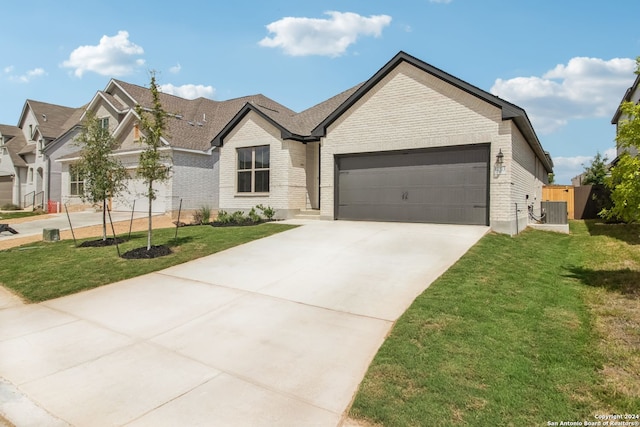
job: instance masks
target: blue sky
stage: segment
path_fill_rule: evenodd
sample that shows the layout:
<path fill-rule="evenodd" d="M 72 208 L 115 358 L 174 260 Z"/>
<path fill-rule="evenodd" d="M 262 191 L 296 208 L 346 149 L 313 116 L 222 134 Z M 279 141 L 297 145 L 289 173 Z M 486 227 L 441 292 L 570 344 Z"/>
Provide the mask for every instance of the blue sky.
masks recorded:
<path fill-rule="evenodd" d="M 581 172 L 597 151 L 613 156 L 615 129 L 609 122 L 625 90 L 634 82 L 635 57 L 640 55 L 640 33 L 636 30 L 640 9 L 638 0 L 581 1 L 573 0 L 409 0 L 392 2 L 388 0 L 290 0 L 219 2 L 185 0 L 151 6 L 142 2 L 113 0 L 107 3 L 90 0 L 57 2 L 38 0 L 27 2 L 3 2 L 0 32 L 0 123 L 16 125 L 27 98 L 76 108 L 85 104 L 113 78 L 144 86 L 149 84 L 149 70 L 155 70 L 164 91 L 188 98 L 202 96 L 220 100 L 261 93 L 299 112 L 371 77 L 400 50 L 525 108 L 543 145 L 555 160 L 557 183 L 569 183 L 571 177 Z"/>

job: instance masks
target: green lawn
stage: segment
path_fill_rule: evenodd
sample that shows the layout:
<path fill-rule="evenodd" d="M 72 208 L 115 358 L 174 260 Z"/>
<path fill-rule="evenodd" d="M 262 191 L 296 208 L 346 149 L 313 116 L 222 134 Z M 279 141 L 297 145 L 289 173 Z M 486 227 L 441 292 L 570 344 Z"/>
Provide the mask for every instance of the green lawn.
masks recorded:
<path fill-rule="evenodd" d="M 293 228 L 295 226 L 273 223 L 269 223 L 256 226 L 216 228 L 206 225 L 179 228 L 177 241 L 174 240 L 175 228 L 154 230 L 153 237 L 153 245 L 170 245 L 174 254 L 158 258 L 143 260 L 128 260 L 118 257 L 115 246 L 95 248 L 76 248 L 72 240 L 49 243 L 41 242 L 1 251 L 2 267 L 0 271 L 0 284 L 13 290 L 28 301 L 39 302 L 155 271 L 227 249 L 231 247 Z M 146 247 L 146 232 L 133 233 L 130 240 L 119 246 L 122 253 L 135 248 Z"/>
<path fill-rule="evenodd" d="M 640 305 L 638 301 L 640 254 L 639 227 L 574 222 L 571 236 L 539 231 L 527 231 L 516 237 L 492 234 L 486 236 L 418 298 L 398 322 L 373 361 L 351 408 L 350 416 L 369 423 L 388 426 L 435 425 L 492 426 L 496 425 L 541 426 L 550 421 L 597 421 L 595 414 L 639 413 L 640 406 Z"/>
<path fill-rule="evenodd" d="M 0 212 L 0 221 L 4 220 L 20 218 L 36 216 L 43 215 L 43 211 L 7 211 L 3 212 Z"/>

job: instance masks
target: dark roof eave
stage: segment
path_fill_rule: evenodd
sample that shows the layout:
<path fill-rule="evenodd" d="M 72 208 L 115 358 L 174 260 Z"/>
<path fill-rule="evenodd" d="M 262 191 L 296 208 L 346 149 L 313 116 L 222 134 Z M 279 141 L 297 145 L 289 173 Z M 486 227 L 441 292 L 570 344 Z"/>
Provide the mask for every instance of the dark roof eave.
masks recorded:
<path fill-rule="evenodd" d="M 325 137 L 327 128 L 372 88 L 401 63 L 406 62 L 472 95 L 502 110 L 502 120 L 513 120 L 525 137 L 528 143 L 543 162 L 546 169 L 551 172 L 553 167 L 550 158 L 546 155 L 524 110 L 516 105 L 504 100 L 420 60 L 406 53 L 401 51 L 357 90 L 324 120 L 311 131 L 311 137 L 320 138 Z"/>
<path fill-rule="evenodd" d="M 306 137 L 292 133 L 251 103 L 247 102 L 240 110 L 211 141 L 211 145 L 215 147 L 220 147 L 223 145 L 224 139 L 231 131 L 250 111 L 255 113 L 278 129 L 281 133 L 282 139 L 302 140 L 298 138 L 306 138 Z"/>
<path fill-rule="evenodd" d="M 291 140 L 301 142 L 307 144 L 305 143 L 312 142 L 316 142 L 320 141 L 320 137 L 315 136 L 311 135 L 301 135 L 292 133 L 288 131 L 282 131 L 281 136 L 283 140 Z"/>
<path fill-rule="evenodd" d="M 326 128 L 331 124 L 348 109 L 352 106 L 365 94 L 401 63 L 406 62 L 450 84 L 503 110 L 503 115 L 505 109 L 509 110 L 509 114 L 519 114 L 524 112 L 521 108 L 464 81 L 450 74 L 406 53 L 401 51 L 366 82 L 344 102 L 325 119 L 312 130 L 311 135 L 318 137 L 324 137 L 326 134 Z"/>
<path fill-rule="evenodd" d="M 517 116 L 509 119 L 513 120 L 517 127 L 523 135 L 530 146 L 536 154 L 538 158 L 542 161 L 544 166 L 548 173 L 553 173 L 553 163 L 547 152 L 544 151 L 528 118 L 525 116 Z M 536 142 L 534 144 L 530 141 Z"/>
<path fill-rule="evenodd" d="M 631 101 L 631 96 L 633 92 L 637 89 L 640 84 L 640 73 L 636 77 L 632 86 L 627 89 L 616 110 L 613 117 L 612 116 L 611 124 L 617 124 L 619 120 L 621 115 L 622 115 L 621 106 L 624 102 L 628 102 Z"/>

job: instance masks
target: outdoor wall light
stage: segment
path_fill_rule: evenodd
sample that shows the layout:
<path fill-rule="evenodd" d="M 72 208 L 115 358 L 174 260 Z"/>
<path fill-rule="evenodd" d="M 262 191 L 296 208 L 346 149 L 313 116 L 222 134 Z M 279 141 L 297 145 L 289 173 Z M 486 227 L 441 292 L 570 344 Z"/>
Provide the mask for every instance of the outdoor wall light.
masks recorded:
<path fill-rule="evenodd" d="M 494 168 L 494 174 L 497 176 L 503 174 L 505 170 L 504 159 L 504 155 L 500 149 L 498 154 L 496 156 L 496 162 Z"/>

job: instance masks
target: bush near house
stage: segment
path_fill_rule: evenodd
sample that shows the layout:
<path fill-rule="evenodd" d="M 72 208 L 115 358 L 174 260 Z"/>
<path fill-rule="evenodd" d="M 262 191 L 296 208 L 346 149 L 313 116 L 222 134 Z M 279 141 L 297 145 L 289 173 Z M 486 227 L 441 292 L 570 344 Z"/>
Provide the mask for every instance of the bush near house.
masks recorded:
<path fill-rule="evenodd" d="M 234 226 L 242 226 L 255 225 L 272 221 L 276 211 L 270 207 L 266 207 L 259 205 L 253 208 L 246 214 L 242 211 L 236 211 L 230 214 L 224 210 L 219 210 L 216 220 L 211 225 L 215 227 Z M 261 211 L 262 215 L 255 210 L 257 209 Z"/>

